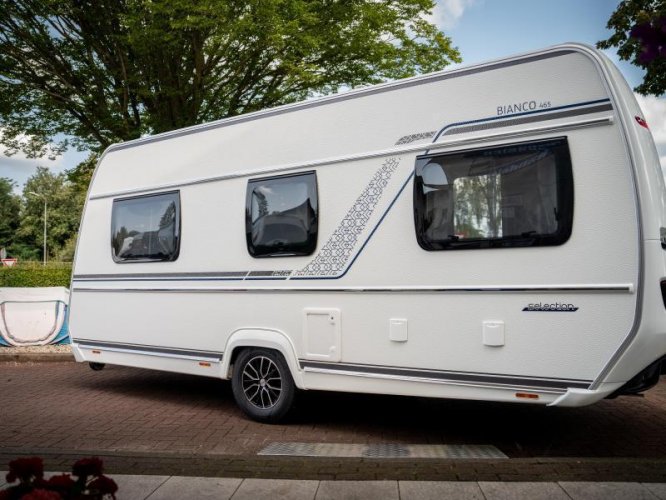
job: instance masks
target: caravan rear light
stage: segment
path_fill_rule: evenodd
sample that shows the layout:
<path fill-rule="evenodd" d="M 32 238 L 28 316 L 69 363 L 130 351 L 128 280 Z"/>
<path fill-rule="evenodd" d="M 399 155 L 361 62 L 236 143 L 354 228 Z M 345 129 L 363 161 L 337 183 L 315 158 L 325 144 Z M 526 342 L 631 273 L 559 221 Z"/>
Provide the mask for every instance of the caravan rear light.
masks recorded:
<path fill-rule="evenodd" d="M 530 393 L 517 393 L 514 395 L 518 398 L 527 399 L 539 399 L 539 395 L 538 394 Z"/>
<path fill-rule="evenodd" d="M 211 363 L 207 362 L 199 362 L 199 365 L 202 367 L 210 367 L 211 365 Z"/>
<path fill-rule="evenodd" d="M 665 309 L 666 307 L 666 279 L 665 279 L 660 282 L 662 298 L 664 305 Z"/>

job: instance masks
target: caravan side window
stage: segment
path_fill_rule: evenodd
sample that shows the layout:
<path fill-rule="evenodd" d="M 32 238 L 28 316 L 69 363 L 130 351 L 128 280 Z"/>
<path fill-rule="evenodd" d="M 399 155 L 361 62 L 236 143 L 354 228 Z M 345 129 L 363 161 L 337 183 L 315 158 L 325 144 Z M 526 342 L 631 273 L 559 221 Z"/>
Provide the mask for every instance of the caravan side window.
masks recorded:
<path fill-rule="evenodd" d="M 180 199 L 179 192 L 165 193 L 114 200 L 112 211 L 112 234 L 111 243 L 114 262 L 138 262 L 173 261 L 177 259 L 179 253 L 180 233 Z"/>
<path fill-rule="evenodd" d="M 418 243 L 425 250 L 445 250 L 559 245 L 567 241 L 571 233 L 573 214 L 573 182 L 569 150 L 566 137 L 543 141 L 524 143 L 417 158 L 414 187 L 415 224 Z"/>
<path fill-rule="evenodd" d="M 318 206 L 316 176 L 315 172 L 250 180 L 247 187 L 246 208 L 246 240 L 249 253 L 254 257 L 295 256 L 309 255 L 314 252 L 317 242 L 318 218 Z"/>

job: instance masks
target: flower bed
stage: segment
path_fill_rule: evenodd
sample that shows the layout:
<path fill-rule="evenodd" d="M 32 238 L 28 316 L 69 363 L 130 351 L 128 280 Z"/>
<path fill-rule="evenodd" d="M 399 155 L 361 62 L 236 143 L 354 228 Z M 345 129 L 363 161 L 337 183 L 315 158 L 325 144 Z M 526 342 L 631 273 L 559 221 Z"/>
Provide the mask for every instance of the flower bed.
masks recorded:
<path fill-rule="evenodd" d="M 9 472 L 6 477 L 7 483 L 19 483 L 0 491 L 0 500 L 56 500 L 91 499 L 100 500 L 106 498 L 114 499 L 118 488 L 114 481 L 103 474 L 103 463 L 101 459 L 94 457 L 81 459 L 74 463 L 71 474 L 59 474 L 48 479 L 44 479 L 43 464 L 42 458 L 37 457 L 21 458 L 9 462 Z"/>

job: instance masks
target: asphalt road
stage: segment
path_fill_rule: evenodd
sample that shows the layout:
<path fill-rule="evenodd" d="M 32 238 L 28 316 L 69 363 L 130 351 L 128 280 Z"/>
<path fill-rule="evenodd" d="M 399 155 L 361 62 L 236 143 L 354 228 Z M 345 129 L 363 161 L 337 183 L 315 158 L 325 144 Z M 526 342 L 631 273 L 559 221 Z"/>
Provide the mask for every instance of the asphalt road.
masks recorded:
<path fill-rule="evenodd" d="M 301 393 L 295 414 L 286 423 L 277 425 L 259 424 L 248 419 L 235 407 L 229 382 L 192 376 L 113 366 L 98 372 L 90 370 L 86 364 L 65 363 L 0 363 L 0 455 L 4 457 L 32 452 L 50 456 L 92 453 L 140 457 L 179 456 L 200 459 L 208 457 L 254 457 L 265 446 L 273 442 L 445 444 L 492 444 L 511 458 L 528 464 L 552 460 L 570 464 L 588 460 L 598 463 L 627 463 L 638 460 L 666 475 L 666 379 L 642 397 L 625 397 L 582 408 L 551 408 L 531 405 L 318 392 Z"/>

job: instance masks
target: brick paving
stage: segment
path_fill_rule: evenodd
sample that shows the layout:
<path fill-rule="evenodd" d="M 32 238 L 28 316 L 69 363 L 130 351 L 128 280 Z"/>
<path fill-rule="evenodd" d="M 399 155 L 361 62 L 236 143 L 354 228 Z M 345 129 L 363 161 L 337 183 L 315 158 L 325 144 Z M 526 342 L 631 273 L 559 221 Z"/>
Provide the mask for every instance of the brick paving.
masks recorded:
<path fill-rule="evenodd" d="M 178 475 L 328 479 L 413 479 L 495 481 L 544 481 L 593 479 L 599 481 L 666 481 L 666 379 L 643 398 L 629 397 L 607 400 L 586 408 L 548 408 L 539 406 L 317 392 L 301 394 L 296 412 L 287 424 L 269 425 L 249 421 L 235 406 L 228 381 L 113 366 L 94 373 L 85 364 L 65 363 L 0 363 L 0 468 L 17 455 L 40 454 L 51 469 L 67 468 L 75 458 L 93 453 L 103 457 L 110 472 Z M 512 460 L 311 459 L 255 456 L 268 443 L 284 441 L 346 443 L 466 444 L 494 444 Z"/>

